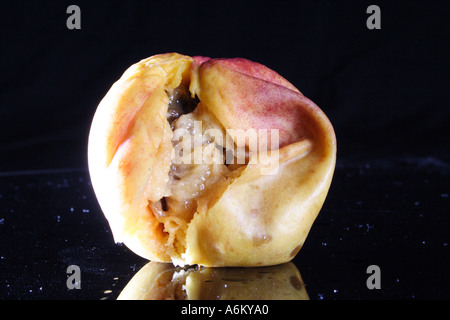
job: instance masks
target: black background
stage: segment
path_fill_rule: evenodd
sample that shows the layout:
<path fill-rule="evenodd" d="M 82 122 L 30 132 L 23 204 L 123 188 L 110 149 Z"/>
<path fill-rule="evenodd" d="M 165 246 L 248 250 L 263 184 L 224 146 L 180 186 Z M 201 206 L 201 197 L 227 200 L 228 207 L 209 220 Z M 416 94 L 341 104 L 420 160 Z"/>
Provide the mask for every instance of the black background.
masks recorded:
<path fill-rule="evenodd" d="M 447 2 L 374 1 L 203 1 L 15 1 L 2 6 L 0 20 L 2 33 L 0 103 L 0 167 L 2 171 L 86 167 L 86 147 L 91 119 L 99 101 L 129 65 L 153 54 L 169 52 L 216 57 L 244 57 L 264 64 L 280 73 L 323 109 L 335 127 L 338 143 L 338 160 L 361 158 L 413 156 L 448 159 L 450 109 L 449 104 L 449 64 L 448 53 L 449 31 Z M 70 30 L 66 27 L 67 7 L 75 3 L 81 8 L 81 30 Z M 381 10 L 381 30 L 368 30 L 366 8 L 371 4 L 378 4 Z"/>
<path fill-rule="evenodd" d="M 448 299 L 450 295 L 450 242 L 449 225 L 450 163 L 449 34 L 449 4 L 445 1 L 130 1 L 16 1 L 1 5 L 0 12 L 1 60 L 0 101 L 0 298 L 19 299 L 104 299 L 104 291 L 117 284 L 109 298 L 114 298 L 146 261 L 114 242 L 91 187 L 87 167 L 87 143 L 91 121 L 98 104 L 111 86 L 131 64 L 154 54 L 168 52 L 215 57 L 243 57 L 266 65 L 282 75 L 322 108 L 335 128 L 338 144 L 336 173 L 326 202 L 303 248 L 295 259 L 312 299 Z M 84 290 L 68 290 L 65 285 L 66 267 L 71 264 L 81 265 Z M 382 272 L 382 290 L 368 290 L 366 268 L 372 264 L 380 265 Z M 68 30 L 66 8 L 73 3 L 81 8 L 81 30 Z M 381 8 L 381 30 L 368 30 L 366 8 L 373 3 Z"/>

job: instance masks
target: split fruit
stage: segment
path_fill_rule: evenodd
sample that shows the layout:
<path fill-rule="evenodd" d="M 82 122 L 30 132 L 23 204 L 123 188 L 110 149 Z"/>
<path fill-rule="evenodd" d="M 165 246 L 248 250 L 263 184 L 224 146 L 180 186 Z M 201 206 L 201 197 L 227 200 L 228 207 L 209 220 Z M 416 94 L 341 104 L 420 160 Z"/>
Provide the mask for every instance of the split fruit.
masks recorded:
<path fill-rule="evenodd" d="M 136 253 L 150 260 L 162 262 L 172 262 L 176 265 L 231 266 L 263 266 L 280 264 L 291 260 L 301 248 L 325 200 L 334 172 L 336 156 L 336 139 L 332 125 L 323 112 L 290 83 L 274 71 L 260 64 L 242 58 L 218 59 L 169 53 L 150 57 L 132 65 L 112 87 L 100 103 L 94 116 L 89 136 L 88 158 L 91 181 L 99 203 L 109 223 L 116 241 L 124 243 Z"/>

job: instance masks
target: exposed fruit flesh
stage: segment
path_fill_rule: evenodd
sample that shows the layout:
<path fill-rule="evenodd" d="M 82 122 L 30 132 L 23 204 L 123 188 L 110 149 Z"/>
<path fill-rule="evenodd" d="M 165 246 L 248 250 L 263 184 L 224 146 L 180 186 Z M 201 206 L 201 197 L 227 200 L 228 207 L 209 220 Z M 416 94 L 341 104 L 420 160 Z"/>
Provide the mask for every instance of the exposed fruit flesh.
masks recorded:
<path fill-rule="evenodd" d="M 232 178 L 242 170 L 245 164 L 238 165 L 234 158 L 231 165 L 226 165 L 227 153 L 224 139 L 217 139 L 208 134 L 210 128 L 221 132 L 222 137 L 226 137 L 226 131 L 214 115 L 206 109 L 197 97 L 192 98 L 187 84 L 182 83 L 179 87 L 166 91 L 169 99 L 167 118 L 173 133 L 172 143 L 173 148 L 168 180 L 163 197 L 157 201 L 149 202 L 149 206 L 157 220 L 164 225 L 165 245 L 170 254 L 180 257 L 186 248 L 186 230 L 195 213 L 199 211 L 199 203 L 207 203 L 212 189 L 220 189 L 217 185 L 229 183 L 228 179 Z M 195 160 L 196 154 L 201 155 L 201 159 Z M 182 141 L 187 138 L 191 137 L 189 141 Z M 199 139 L 196 144 L 193 139 Z M 233 156 L 234 151 L 229 150 Z"/>

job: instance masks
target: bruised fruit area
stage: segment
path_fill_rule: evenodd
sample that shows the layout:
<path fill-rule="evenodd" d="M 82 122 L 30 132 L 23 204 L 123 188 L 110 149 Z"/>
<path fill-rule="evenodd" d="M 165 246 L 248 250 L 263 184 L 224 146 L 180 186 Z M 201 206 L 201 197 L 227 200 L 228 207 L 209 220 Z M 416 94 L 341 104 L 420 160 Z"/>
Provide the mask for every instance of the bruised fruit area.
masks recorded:
<path fill-rule="evenodd" d="M 89 169 L 93 187 L 102 210 L 110 225 L 116 242 L 123 242 L 133 251 L 150 260 L 173 263 L 177 265 L 232 266 L 258 266 L 279 264 L 291 260 L 302 246 L 314 221 L 322 206 L 331 183 L 335 164 L 336 142 L 332 126 L 322 111 L 284 78 L 263 65 L 244 59 L 214 59 L 169 53 L 149 57 L 129 67 L 119 80 L 115 82 L 97 108 L 90 130 L 88 150 Z"/>

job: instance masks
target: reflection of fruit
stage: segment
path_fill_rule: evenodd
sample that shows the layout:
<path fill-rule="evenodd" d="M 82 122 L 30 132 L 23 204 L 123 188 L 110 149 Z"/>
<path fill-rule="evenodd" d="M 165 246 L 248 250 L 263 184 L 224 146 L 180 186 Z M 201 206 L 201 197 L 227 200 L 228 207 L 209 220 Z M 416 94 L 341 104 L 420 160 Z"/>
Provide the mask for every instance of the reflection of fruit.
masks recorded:
<path fill-rule="evenodd" d="M 244 59 L 211 59 L 203 57 L 190 57 L 173 53 L 153 56 L 131 66 L 111 88 L 97 108 L 90 131 L 88 157 L 92 184 L 102 209 L 110 224 L 116 241 L 123 242 L 136 253 L 150 260 L 209 266 L 259 266 L 280 264 L 291 260 L 301 248 L 328 192 L 335 166 L 336 144 L 333 128 L 321 110 L 281 76 L 264 66 Z M 173 139 L 176 129 L 184 129 L 193 133 L 195 121 L 201 121 L 203 130 L 215 129 L 223 133 L 229 129 L 279 129 L 279 147 L 267 142 L 269 150 L 267 156 L 276 166 L 252 162 L 256 153 L 255 146 L 245 141 L 233 142 L 246 150 L 245 164 L 206 162 L 198 164 L 175 163 L 173 155 L 180 150 L 180 143 Z M 204 154 L 228 153 L 223 142 L 205 138 L 198 143 Z M 184 149 L 181 153 L 195 156 L 197 149 Z M 260 138 L 258 148 L 265 142 Z"/>
<path fill-rule="evenodd" d="M 175 267 L 170 264 L 154 262 L 150 262 L 139 270 L 121 292 L 118 298 L 120 300 L 164 300 L 168 299 L 179 300 L 300 300 L 308 300 L 309 298 L 300 274 L 297 268 L 292 262 L 270 267 L 244 268 L 189 268 Z"/>

